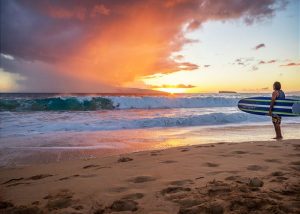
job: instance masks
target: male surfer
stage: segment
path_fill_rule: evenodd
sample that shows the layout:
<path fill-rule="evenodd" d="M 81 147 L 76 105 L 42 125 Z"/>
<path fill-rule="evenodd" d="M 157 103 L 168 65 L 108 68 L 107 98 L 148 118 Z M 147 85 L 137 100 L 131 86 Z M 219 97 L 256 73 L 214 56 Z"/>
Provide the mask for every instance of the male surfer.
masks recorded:
<path fill-rule="evenodd" d="M 276 81 L 273 85 L 273 90 L 274 90 L 272 94 L 272 98 L 269 111 L 269 115 L 272 116 L 272 121 L 275 129 L 276 135 L 277 136 L 273 139 L 280 139 L 284 138 L 282 136 L 280 124 L 281 124 L 281 117 L 277 115 L 272 113 L 272 112 L 275 102 L 276 99 L 285 99 L 285 94 L 281 89 L 281 83 Z"/>

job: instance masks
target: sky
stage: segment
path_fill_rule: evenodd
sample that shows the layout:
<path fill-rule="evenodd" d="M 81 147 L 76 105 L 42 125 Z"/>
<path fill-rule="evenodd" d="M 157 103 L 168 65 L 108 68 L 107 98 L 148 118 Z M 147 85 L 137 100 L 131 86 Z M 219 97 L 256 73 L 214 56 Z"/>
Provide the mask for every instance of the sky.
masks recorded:
<path fill-rule="evenodd" d="M 216 92 L 222 90 L 245 92 L 271 92 L 273 81 L 280 81 L 285 91 L 300 91 L 300 0 L 167 0 L 163 1 L 151 0 L 112 0 L 62 0 L 1 0 L 0 59 L 0 92 L 80 92 L 95 93 L 120 92 L 130 88 L 151 89 L 176 93 L 189 93 Z"/>

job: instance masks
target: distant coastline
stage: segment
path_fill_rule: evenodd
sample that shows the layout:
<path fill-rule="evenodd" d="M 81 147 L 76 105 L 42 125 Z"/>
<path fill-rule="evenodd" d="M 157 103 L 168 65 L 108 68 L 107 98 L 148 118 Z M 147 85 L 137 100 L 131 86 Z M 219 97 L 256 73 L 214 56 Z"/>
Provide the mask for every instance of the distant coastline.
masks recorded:
<path fill-rule="evenodd" d="M 219 91 L 219 93 L 236 93 L 238 92 L 232 91 Z"/>

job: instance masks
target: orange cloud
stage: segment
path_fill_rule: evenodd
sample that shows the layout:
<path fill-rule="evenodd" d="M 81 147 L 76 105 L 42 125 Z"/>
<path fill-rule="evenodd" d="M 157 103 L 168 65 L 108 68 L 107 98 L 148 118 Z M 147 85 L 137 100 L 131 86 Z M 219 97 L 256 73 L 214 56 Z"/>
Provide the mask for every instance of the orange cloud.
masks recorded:
<path fill-rule="evenodd" d="M 5 25 L 1 23 L 2 31 L 10 34 L 1 39 L 1 52 L 34 63 L 38 61 L 51 65 L 56 68 L 44 72 L 54 72 L 56 77 L 62 75 L 71 77 L 84 83 L 91 82 L 98 82 L 100 86 L 105 85 L 120 86 L 144 76 L 149 76 L 159 73 L 164 74 L 179 71 L 189 71 L 199 69 L 198 65 L 188 62 L 177 62 L 171 55 L 181 50 L 183 46 L 196 41 L 185 38 L 185 32 L 197 29 L 205 22 L 213 20 L 222 20 L 243 19 L 248 23 L 270 16 L 278 9 L 282 8 L 278 2 L 257 0 L 248 1 L 240 0 L 230 0 L 226 1 L 220 0 L 175 0 L 159 1 L 147 0 L 143 1 L 123 0 L 106 1 L 102 0 L 91 0 L 87 1 L 75 0 L 53 1 L 48 0 L 40 1 L 29 0 L 25 1 L 12 0 L 3 2 L 1 12 L 6 19 Z M 36 79 L 43 78 L 42 74 L 37 74 L 27 79 Z M 16 27 L 15 23 L 23 23 Z M 183 57 L 176 58 L 182 61 Z M 55 83 L 55 79 L 49 80 Z"/>

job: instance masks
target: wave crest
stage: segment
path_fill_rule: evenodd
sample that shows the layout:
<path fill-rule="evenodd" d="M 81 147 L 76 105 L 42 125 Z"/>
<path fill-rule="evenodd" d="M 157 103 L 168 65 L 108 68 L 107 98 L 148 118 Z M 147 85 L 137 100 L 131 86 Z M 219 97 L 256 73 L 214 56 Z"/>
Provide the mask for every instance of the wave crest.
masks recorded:
<path fill-rule="evenodd" d="M 113 103 L 110 99 L 99 97 L 93 97 L 90 99 L 85 99 L 83 100 L 76 97 L 70 97 L 66 98 L 59 97 L 51 98 L 27 99 L 0 99 L 0 111 L 89 111 L 105 109 L 114 109 Z"/>

